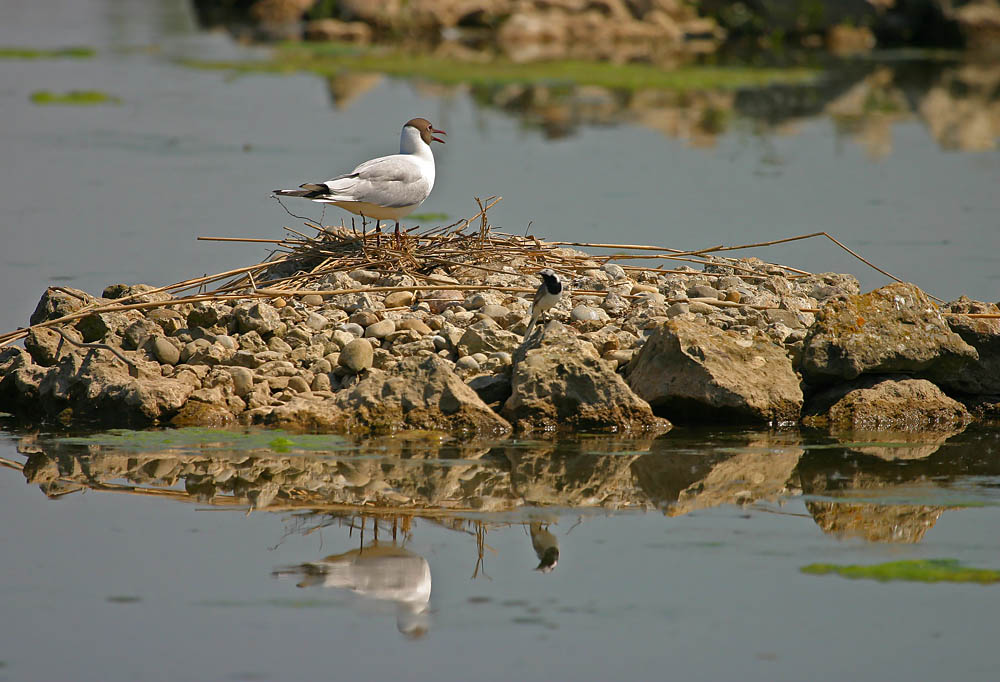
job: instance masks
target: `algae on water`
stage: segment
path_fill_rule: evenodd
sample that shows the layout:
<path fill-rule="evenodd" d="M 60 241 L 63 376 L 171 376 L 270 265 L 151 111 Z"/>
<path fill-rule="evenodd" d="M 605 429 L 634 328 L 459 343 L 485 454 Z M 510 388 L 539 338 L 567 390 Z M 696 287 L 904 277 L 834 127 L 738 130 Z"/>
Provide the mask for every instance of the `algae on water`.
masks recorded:
<path fill-rule="evenodd" d="M 111 104 L 116 105 L 121 103 L 120 98 L 100 91 L 91 91 L 75 90 L 64 93 L 55 93 L 48 91 L 37 91 L 31 94 L 31 101 L 37 105 L 90 106 L 94 105 Z"/>
<path fill-rule="evenodd" d="M 1000 570 L 965 567 L 957 559 L 929 559 L 925 560 L 907 560 L 868 565 L 844 565 L 817 563 L 801 567 L 801 572 L 813 575 L 835 574 L 850 579 L 867 579 L 885 582 L 892 581 L 931 582 L 951 582 L 989 584 L 1000 582 Z"/>
<path fill-rule="evenodd" d="M 191 67 L 252 72 L 292 73 L 307 71 L 330 77 L 345 72 L 383 73 L 390 76 L 422 78 L 445 84 L 500 85 L 516 83 L 590 85 L 626 90 L 655 89 L 682 91 L 757 87 L 778 83 L 800 83 L 814 81 L 821 74 L 817 69 L 798 67 L 791 68 L 707 66 L 693 65 L 667 69 L 650 64 L 597 62 L 578 60 L 553 60 L 537 62 L 515 62 L 499 57 L 486 61 L 463 61 L 432 55 L 332 43 L 305 44 L 287 43 L 276 47 L 271 59 L 221 62 L 190 60 L 182 62 Z"/>
<path fill-rule="evenodd" d="M 0 59 L 52 59 L 69 58 L 80 59 L 93 57 L 97 52 L 92 48 L 77 46 L 48 49 L 39 49 L 20 47 L 0 47 Z"/>

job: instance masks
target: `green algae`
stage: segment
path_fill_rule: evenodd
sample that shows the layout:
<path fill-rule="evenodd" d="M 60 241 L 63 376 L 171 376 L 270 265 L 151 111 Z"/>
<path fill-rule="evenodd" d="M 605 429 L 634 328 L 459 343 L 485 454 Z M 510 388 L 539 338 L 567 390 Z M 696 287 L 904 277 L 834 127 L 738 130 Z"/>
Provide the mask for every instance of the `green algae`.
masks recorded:
<path fill-rule="evenodd" d="M 945 582 L 991 584 L 1000 582 L 1000 570 L 965 567 L 956 559 L 928 559 L 926 560 L 906 560 L 870 565 L 843 565 L 819 563 L 807 565 L 800 569 L 803 573 L 813 575 L 823 575 L 834 574 L 850 579 L 866 579 L 884 582 L 895 581 L 924 582 L 928 583 Z"/>
<path fill-rule="evenodd" d="M 296 451 L 327 452 L 341 452 L 356 448 L 342 436 L 323 434 L 294 434 L 271 430 L 252 430 L 246 431 L 190 427 L 175 429 L 140 430 L 116 429 L 87 435 L 56 438 L 56 442 L 67 445 L 98 446 L 110 449 L 137 452 L 146 452 L 164 449 L 198 451 L 234 450 L 238 451 L 265 450 L 281 453 Z"/>
<path fill-rule="evenodd" d="M 575 60 L 557 60 L 523 63 L 498 57 L 487 61 L 463 61 L 431 55 L 334 43 L 307 44 L 287 43 L 276 47 L 270 59 L 246 61 L 182 60 L 190 67 L 248 72 L 282 73 L 311 72 L 328 77 L 350 72 L 380 73 L 400 78 L 420 78 L 444 84 L 489 86 L 511 84 L 532 84 L 577 86 L 584 85 L 599 86 L 623 90 L 659 89 L 677 91 L 732 89 L 765 86 L 778 83 L 802 83 L 816 80 L 821 71 L 805 67 L 782 68 L 743 66 L 688 65 L 672 69 L 664 69 L 651 64 L 598 62 Z"/>
<path fill-rule="evenodd" d="M 78 46 L 65 47 L 52 49 L 39 49 L 20 47 L 0 47 L 0 59 L 32 60 L 37 59 L 62 59 L 66 58 L 81 59 L 94 57 L 96 52 L 93 48 Z"/>
<path fill-rule="evenodd" d="M 55 93 L 48 91 L 37 91 L 31 94 L 32 104 L 41 105 L 88 106 L 110 104 L 116 105 L 122 103 L 118 97 L 99 91 L 74 90 L 64 93 Z"/>

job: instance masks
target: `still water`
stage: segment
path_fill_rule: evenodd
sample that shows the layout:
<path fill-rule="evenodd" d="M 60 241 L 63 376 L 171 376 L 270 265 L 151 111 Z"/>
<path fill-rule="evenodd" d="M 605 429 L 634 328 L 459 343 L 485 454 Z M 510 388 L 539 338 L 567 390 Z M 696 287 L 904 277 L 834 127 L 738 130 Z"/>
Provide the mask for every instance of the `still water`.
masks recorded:
<path fill-rule="evenodd" d="M 979 431 L 925 438 L 863 434 L 840 440 L 789 432 L 711 432 L 680 429 L 657 440 L 481 443 L 388 440 L 354 443 L 333 437 L 192 430 L 71 436 L 24 434 L 0 442 L 0 510 L 4 515 L 0 679 L 154 680 L 461 679 L 589 680 L 671 678 L 704 680 L 993 679 L 998 585 L 872 581 L 802 572 L 810 564 L 867 565 L 924 559 L 956 559 L 971 567 L 1000 569 L 995 529 L 1000 521 L 999 436 Z"/>
<path fill-rule="evenodd" d="M 0 590 L 0 680 L 611 679 L 994 679 L 998 585 L 857 580 L 801 572 L 809 564 L 868 565 L 923 559 L 956 559 L 966 566 L 998 570 L 998 435 L 980 430 L 925 440 L 891 436 L 675 431 L 656 441 L 456 444 L 362 443 L 269 434 L 22 434 L 9 428 L 0 443 L 3 569 Z M 438 148 L 438 185 L 421 210 L 457 218 L 474 212 L 473 196 L 505 196 L 490 216 L 495 226 L 556 239 L 660 244 L 680 248 L 758 242 L 825 229 L 886 269 L 944 298 L 997 299 L 1000 228 L 997 68 L 959 61 L 916 72 L 898 60 L 864 65 L 823 91 L 725 95 L 731 122 L 720 130 L 696 126 L 698 103 L 628 104 L 589 89 L 560 101 L 537 89 L 514 106 L 500 94 L 376 78 L 330 83 L 310 75 L 240 75 L 184 67 L 178 58 L 245 59 L 259 52 L 198 28 L 185 2 L 105 0 L 42 3 L 6 2 L 0 46 L 95 48 L 93 59 L 0 60 L 0 329 L 24 324 L 45 287 L 56 282 L 97 293 L 112 281 L 168 283 L 258 261 L 261 247 L 197 242 L 196 236 L 277 237 L 290 219 L 268 196 L 271 189 L 328 176 L 366 158 L 395 151 L 401 122 L 421 114 L 448 131 L 448 145 Z M 816 241 L 752 253 L 808 270 L 856 272 L 867 289 L 887 281 L 831 245 Z M 36 106 L 32 92 L 107 91 L 122 103 L 95 107 Z"/>

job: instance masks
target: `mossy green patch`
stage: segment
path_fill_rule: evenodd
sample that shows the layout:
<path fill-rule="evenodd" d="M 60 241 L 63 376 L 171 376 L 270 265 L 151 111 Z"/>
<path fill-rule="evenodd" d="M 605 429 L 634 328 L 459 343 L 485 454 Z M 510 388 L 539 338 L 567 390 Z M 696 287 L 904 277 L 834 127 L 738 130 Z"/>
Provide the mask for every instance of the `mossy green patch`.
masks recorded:
<path fill-rule="evenodd" d="M 426 222 L 437 221 L 444 221 L 449 219 L 449 215 L 445 213 L 437 213 L 430 212 L 426 213 L 418 213 L 409 215 L 407 220 L 414 221 Z"/>
<path fill-rule="evenodd" d="M 109 449 L 142 452 L 170 449 L 202 452 L 224 450 L 244 451 L 257 450 L 269 450 L 275 452 L 308 451 L 320 453 L 325 452 L 341 452 L 354 450 L 355 446 L 342 436 L 322 434 L 289 434 L 281 431 L 267 430 L 254 430 L 246 431 L 192 427 L 175 429 L 132 430 L 120 429 L 80 436 L 57 438 L 58 443 L 71 445 L 102 446 Z"/>
<path fill-rule="evenodd" d="M 93 57 L 96 53 L 94 49 L 87 47 L 66 47 L 51 49 L 37 49 L 21 47 L 0 47 L 0 59 L 59 59 L 66 58 L 81 59 Z"/>
<path fill-rule="evenodd" d="M 239 62 L 222 62 L 187 60 L 182 62 L 193 67 L 253 72 L 291 73 L 306 71 L 329 77 L 348 72 L 381 73 L 396 77 L 421 78 L 445 84 L 496 85 L 515 84 L 592 85 L 625 90 L 658 89 L 681 91 L 729 89 L 764 86 L 776 83 L 800 83 L 815 80 L 821 73 L 815 69 L 799 67 L 791 68 L 708 66 L 689 65 L 671 69 L 664 69 L 651 64 L 597 62 L 573 60 L 557 60 L 527 63 L 518 63 L 499 57 L 485 61 L 463 61 L 426 54 L 416 54 L 394 49 L 369 48 L 333 43 L 304 44 L 290 43 L 277 46 L 271 59 Z"/>
<path fill-rule="evenodd" d="M 927 560 L 908 560 L 869 565 L 810 564 L 799 569 L 804 573 L 814 575 L 836 574 L 849 579 L 867 579 L 880 581 L 945 582 L 991 584 L 1000 582 L 1000 570 L 965 567 L 957 559 L 929 559 Z"/>
<path fill-rule="evenodd" d="M 87 106 L 109 104 L 116 105 L 122 103 L 119 98 L 100 91 L 81 91 L 76 90 L 63 93 L 55 93 L 48 91 L 37 91 L 31 94 L 31 101 L 37 105 Z"/>

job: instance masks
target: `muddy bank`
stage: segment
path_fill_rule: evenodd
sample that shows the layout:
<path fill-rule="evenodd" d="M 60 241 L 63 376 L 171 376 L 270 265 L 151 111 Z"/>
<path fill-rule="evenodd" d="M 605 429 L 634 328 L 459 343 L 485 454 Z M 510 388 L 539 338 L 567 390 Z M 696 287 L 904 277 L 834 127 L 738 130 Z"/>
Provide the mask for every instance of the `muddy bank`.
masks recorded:
<path fill-rule="evenodd" d="M 525 336 L 539 257 L 507 253 L 436 268 L 423 284 L 400 268 L 337 270 L 287 292 L 271 289 L 179 298 L 143 285 L 112 285 L 99 297 L 64 287 L 52 287 L 42 295 L 22 343 L 0 353 L 0 408 L 27 423 L 125 425 L 132 426 L 257 424 L 323 432 L 368 433 L 432 430 L 483 437 L 561 432 L 663 433 L 673 421 L 815 426 L 836 429 L 959 430 L 976 419 L 990 418 L 1000 397 L 1000 323 L 998 306 L 964 299 L 939 306 L 913 285 L 898 283 L 861 295 L 856 278 L 846 274 L 801 275 L 754 258 L 717 259 L 698 270 L 685 265 L 669 270 L 621 266 L 584 252 L 537 243 L 547 262 L 560 262 L 567 289 L 556 307 Z M 301 264 L 272 266 L 271 278 Z M 345 234 L 328 238 L 339 244 L 357 241 Z"/>

